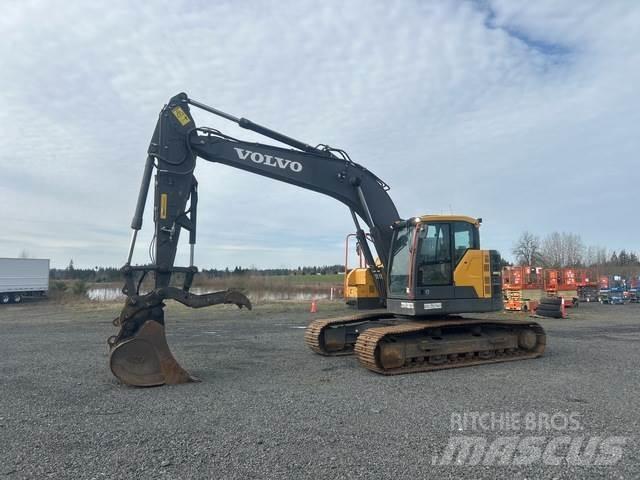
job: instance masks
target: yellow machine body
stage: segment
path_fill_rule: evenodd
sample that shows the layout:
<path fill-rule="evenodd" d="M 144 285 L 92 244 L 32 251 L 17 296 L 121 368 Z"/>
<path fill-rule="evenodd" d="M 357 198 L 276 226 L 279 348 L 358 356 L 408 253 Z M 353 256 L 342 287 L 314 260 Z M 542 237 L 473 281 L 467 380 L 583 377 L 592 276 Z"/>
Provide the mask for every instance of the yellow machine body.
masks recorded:
<path fill-rule="evenodd" d="M 487 250 L 468 250 L 456 267 L 453 275 L 455 287 L 473 287 L 474 291 L 478 298 L 491 298 L 492 294 L 490 260 L 490 252 Z"/>
<path fill-rule="evenodd" d="M 381 307 L 380 298 L 380 294 L 376 286 L 373 274 L 370 268 L 364 267 L 351 269 L 346 275 L 344 285 L 344 295 L 347 304 L 358 309 L 372 309 Z"/>

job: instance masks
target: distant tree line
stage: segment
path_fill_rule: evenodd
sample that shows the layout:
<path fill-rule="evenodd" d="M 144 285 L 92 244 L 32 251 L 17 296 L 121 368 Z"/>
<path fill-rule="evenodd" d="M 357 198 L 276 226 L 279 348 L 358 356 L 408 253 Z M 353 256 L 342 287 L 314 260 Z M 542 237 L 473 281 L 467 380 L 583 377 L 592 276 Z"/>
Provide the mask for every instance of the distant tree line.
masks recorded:
<path fill-rule="evenodd" d="M 585 267 L 606 269 L 612 273 L 617 273 L 622 270 L 636 271 L 640 270 L 640 259 L 635 252 L 625 249 L 609 252 L 606 247 L 596 246 L 586 246 L 580 236 L 574 233 L 558 232 L 551 233 L 542 239 L 529 231 L 524 231 L 515 243 L 512 249 L 517 265 L 533 265 L 551 268 L 580 267 Z"/>
<path fill-rule="evenodd" d="M 227 276 L 237 276 L 241 275 L 254 276 L 274 276 L 297 275 L 321 275 L 336 274 L 344 272 L 344 265 L 338 265 L 308 266 L 301 266 L 294 268 L 283 268 L 259 269 L 255 267 L 245 268 L 237 265 L 233 268 L 217 269 L 213 268 L 200 270 L 200 273 L 207 278 L 223 278 Z M 75 268 L 73 260 L 70 260 L 68 266 L 63 269 L 54 268 L 50 270 L 50 278 L 54 280 L 81 280 L 87 282 L 116 282 L 121 280 L 122 276 L 119 268 L 111 267 Z"/>
<path fill-rule="evenodd" d="M 336 274 L 344 272 L 344 265 L 335 264 L 337 265 L 311 266 L 299 266 L 296 268 L 277 268 L 261 269 L 254 267 L 245 268 L 238 266 L 232 269 L 227 267 L 223 270 L 214 268 L 210 269 L 202 269 L 201 273 L 209 278 L 217 278 L 232 275 L 247 275 L 270 276 L 297 275 L 319 275 Z"/>
<path fill-rule="evenodd" d="M 70 261 L 67 267 L 63 269 L 54 268 L 50 269 L 50 278 L 54 280 L 81 280 L 87 282 L 108 282 L 119 281 L 121 278 L 121 273 L 119 268 L 111 267 L 103 267 L 97 266 L 93 268 L 75 268 L 73 260 Z"/>

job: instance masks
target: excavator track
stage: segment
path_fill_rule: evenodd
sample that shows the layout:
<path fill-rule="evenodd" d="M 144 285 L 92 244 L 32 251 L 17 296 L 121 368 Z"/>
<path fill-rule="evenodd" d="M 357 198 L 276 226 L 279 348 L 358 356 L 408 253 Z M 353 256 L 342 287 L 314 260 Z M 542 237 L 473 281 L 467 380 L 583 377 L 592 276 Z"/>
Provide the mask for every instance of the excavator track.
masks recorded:
<path fill-rule="evenodd" d="M 361 329 L 366 329 L 371 322 L 378 322 L 379 320 L 391 318 L 395 315 L 385 310 L 375 310 L 365 313 L 328 319 L 321 319 L 315 320 L 309 324 L 305 331 L 304 340 L 306 345 L 314 352 L 325 356 L 331 356 L 352 355 L 354 352 L 355 340 Z M 354 334 L 349 335 L 350 331 Z"/>
<path fill-rule="evenodd" d="M 512 320 L 508 321 L 460 318 L 424 322 L 408 321 L 392 325 L 369 328 L 359 335 L 355 347 L 355 351 L 360 364 L 371 371 L 386 375 L 391 375 L 438 370 L 484 364 L 535 358 L 543 354 L 546 342 L 546 335 L 542 327 L 534 322 Z"/>

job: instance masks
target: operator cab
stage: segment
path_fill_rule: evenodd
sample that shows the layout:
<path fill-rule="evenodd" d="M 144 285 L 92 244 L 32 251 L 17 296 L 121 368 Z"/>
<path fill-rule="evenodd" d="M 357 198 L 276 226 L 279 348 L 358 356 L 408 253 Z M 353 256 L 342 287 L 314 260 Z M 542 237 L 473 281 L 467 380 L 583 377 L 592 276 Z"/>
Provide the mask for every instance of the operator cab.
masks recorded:
<path fill-rule="evenodd" d="M 396 314 L 414 316 L 437 315 L 457 313 L 502 310 L 500 258 L 496 251 L 480 250 L 479 227 L 482 220 L 464 216 L 425 215 L 395 224 L 389 267 L 387 271 L 387 309 Z"/>

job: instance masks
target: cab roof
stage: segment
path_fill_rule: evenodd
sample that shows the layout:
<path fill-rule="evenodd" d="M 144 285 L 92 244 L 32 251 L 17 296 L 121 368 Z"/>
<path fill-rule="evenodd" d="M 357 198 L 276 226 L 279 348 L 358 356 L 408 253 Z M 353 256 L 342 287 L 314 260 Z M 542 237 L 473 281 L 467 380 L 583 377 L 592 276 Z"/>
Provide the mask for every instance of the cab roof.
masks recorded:
<path fill-rule="evenodd" d="M 481 219 L 471 217 L 462 215 L 425 215 L 417 217 L 421 222 L 427 223 L 431 222 L 444 221 L 456 221 L 470 223 L 479 226 L 481 222 Z"/>

